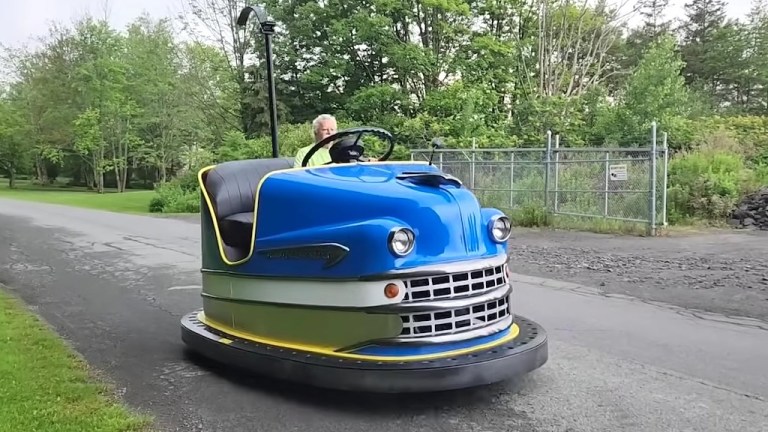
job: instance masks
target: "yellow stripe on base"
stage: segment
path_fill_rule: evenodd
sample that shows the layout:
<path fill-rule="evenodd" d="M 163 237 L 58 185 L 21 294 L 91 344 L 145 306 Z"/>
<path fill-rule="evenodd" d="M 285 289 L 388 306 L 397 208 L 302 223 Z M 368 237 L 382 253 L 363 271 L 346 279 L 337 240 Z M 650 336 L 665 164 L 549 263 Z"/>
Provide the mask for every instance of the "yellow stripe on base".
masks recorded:
<path fill-rule="evenodd" d="M 200 311 L 197 318 L 200 322 L 217 330 L 235 337 L 263 344 L 282 348 L 307 352 L 332 357 L 371 361 L 391 362 L 412 361 L 420 361 L 462 355 L 469 354 L 473 352 L 484 350 L 512 341 L 519 335 L 520 330 L 517 324 L 513 323 L 507 336 L 498 340 L 481 345 L 452 351 L 422 355 L 390 357 L 392 356 L 374 356 L 358 354 L 338 352 L 332 347 L 322 347 L 291 343 L 286 343 L 268 339 L 245 333 L 220 323 L 207 319 L 204 312 Z"/>
<path fill-rule="evenodd" d="M 320 166 L 296 167 L 276 170 L 268 173 L 263 176 L 256 187 L 254 195 L 254 207 L 253 209 L 254 217 L 249 251 L 246 257 L 237 261 L 233 261 L 228 258 L 224 250 L 223 243 L 216 215 L 213 208 L 212 202 L 204 183 L 203 176 L 205 173 L 216 167 L 216 165 L 211 165 L 203 168 L 198 171 L 198 182 L 211 217 L 221 259 L 228 265 L 232 266 L 242 264 L 250 259 L 254 251 L 258 213 L 258 206 L 260 191 L 264 182 L 273 174 L 311 170 L 325 167 L 327 166 Z M 358 162 L 357 165 L 371 165 L 373 166 L 393 164 L 408 164 L 425 165 L 429 163 L 425 161 L 386 161 L 382 162 Z"/>

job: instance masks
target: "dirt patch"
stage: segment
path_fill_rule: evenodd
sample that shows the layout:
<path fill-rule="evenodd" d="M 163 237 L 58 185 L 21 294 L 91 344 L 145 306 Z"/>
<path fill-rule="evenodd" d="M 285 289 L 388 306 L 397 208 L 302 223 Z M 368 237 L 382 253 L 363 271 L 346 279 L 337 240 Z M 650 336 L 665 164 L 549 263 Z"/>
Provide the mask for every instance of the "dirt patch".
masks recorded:
<path fill-rule="evenodd" d="M 511 264 L 515 273 L 567 281 L 595 287 L 610 293 L 624 294 L 644 299 L 669 303 L 677 306 L 734 316 L 743 316 L 768 321 L 768 231 L 716 231 L 676 234 L 665 237 L 647 238 L 564 231 L 533 230 L 517 228 L 510 241 Z"/>

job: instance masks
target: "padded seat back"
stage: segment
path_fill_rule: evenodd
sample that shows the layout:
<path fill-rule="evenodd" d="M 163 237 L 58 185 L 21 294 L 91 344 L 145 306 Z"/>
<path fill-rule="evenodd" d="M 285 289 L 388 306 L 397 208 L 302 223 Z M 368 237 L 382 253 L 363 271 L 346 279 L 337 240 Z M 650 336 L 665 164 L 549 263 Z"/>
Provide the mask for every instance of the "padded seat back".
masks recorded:
<path fill-rule="evenodd" d="M 230 161 L 219 164 L 205 174 L 204 181 L 205 187 L 213 205 L 216 213 L 215 217 L 220 220 L 234 214 L 254 211 L 255 192 L 260 182 L 268 173 L 293 167 L 293 158 L 272 158 L 268 159 L 254 159 Z"/>

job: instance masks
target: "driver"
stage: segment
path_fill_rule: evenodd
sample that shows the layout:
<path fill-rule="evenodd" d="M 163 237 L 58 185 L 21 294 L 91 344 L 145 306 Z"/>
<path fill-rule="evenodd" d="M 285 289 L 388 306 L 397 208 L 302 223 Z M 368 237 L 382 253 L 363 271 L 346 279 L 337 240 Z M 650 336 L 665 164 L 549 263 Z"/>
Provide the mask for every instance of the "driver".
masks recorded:
<path fill-rule="evenodd" d="M 327 137 L 337 133 L 337 122 L 334 116 L 327 114 L 321 114 L 313 120 L 312 124 L 313 130 L 314 143 L 306 146 L 299 149 L 294 159 L 294 168 L 301 167 L 302 162 L 306 154 L 314 145 Z M 308 162 L 307 167 L 323 165 L 332 161 L 328 148 L 334 143 L 330 142 L 317 151 Z"/>

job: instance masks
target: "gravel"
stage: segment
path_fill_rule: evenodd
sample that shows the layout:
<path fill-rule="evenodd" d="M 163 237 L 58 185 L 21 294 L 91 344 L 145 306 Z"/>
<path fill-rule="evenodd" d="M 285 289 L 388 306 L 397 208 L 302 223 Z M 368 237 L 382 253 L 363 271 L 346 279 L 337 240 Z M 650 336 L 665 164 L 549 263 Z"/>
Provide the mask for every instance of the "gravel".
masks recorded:
<path fill-rule="evenodd" d="M 515 273 L 561 280 L 595 287 L 609 294 L 623 294 L 646 300 L 668 303 L 676 306 L 737 317 L 747 317 L 768 322 L 768 232 L 748 230 L 722 230 L 702 232 L 678 233 L 665 237 L 648 238 L 565 231 L 523 229 L 517 228 L 510 242 L 511 265 Z"/>

